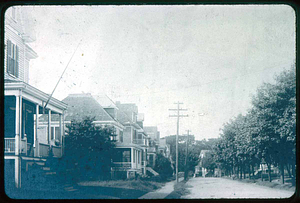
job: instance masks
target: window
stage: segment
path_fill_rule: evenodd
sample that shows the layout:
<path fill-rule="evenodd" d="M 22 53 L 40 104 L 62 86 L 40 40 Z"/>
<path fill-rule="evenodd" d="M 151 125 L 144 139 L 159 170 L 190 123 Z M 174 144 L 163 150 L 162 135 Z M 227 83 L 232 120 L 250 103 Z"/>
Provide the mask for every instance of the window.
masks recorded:
<path fill-rule="evenodd" d="M 121 142 L 123 142 L 123 131 L 120 131 L 119 137 L 120 135 L 119 140 Z"/>
<path fill-rule="evenodd" d="M 131 149 L 125 149 L 123 152 L 123 162 L 131 162 L 131 161 L 130 158 L 131 160 L 130 150 Z"/>
<path fill-rule="evenodd" d="M 55 127 L 55 139 L 61 141 L 61 138 L 60 133 L 61 135 L 60 131 L 60 127 Z"/>
<path fill-rule="evenodd" d="M 54 138 L 54 127 L 51 127 L 51 140 L 55 139 Z"/>
<path fill-rule="evenodd" d="M 135 150 L 133 148 L 133 161 L 135 164 L 135 157 L 136 153 L 135 155 Z"/>
<path fill-rule="evenodd" d="M 131 162 L 130 157 L 131 159 L 130 150 L 131 149 L 117 149 L 117 150 L 113 157 L 113 161 L 116 162 Z"/>
<path fill-rule="evenodd" d="M 142 134 L 138 134 L 138 139 L 142 139 Z"/>
<path fill-rule="evenodd" d="M 14 77 L 18 77 L 19 65 L 19 51 L 18 46 L 14 44 L 9 40 L 7 42 L 7 72 L 10 74 L 16 76 Z"/>

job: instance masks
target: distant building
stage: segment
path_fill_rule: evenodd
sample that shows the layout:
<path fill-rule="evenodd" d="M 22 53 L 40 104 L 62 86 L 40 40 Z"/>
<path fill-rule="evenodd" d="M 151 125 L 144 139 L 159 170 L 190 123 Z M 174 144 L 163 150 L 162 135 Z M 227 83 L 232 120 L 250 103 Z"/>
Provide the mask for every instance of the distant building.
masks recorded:
<path fill-rule="evenodd" d="M 158 130 L 157 126 L 144 126 L 144 130 L 146 134 L 150 137 L 149 147 L 148 154 L 148 158 L 149 162 L 148 163 L 149 167 L 155 168 L 156 157 L 159 152 L 158 153 L 158 149 L 160 138 L 160 132 Z"/>
<path fill-rule="evenodd" d="M 200 160 L 197 166 L 195 166 L 195 176 L 199 176 L 199 175 L 203 177 L 206 177 L 207 173 L 208 175 L 208 170 L 204 167 L 203 166 L 203 159 L 211 154 L 211 150 L 201 150 L 199 156 L 199 160 Z"/>
<path fill-rule="evenodd" d="M 143 119 L 144 119 L 143 115 L 138 113 L 138 107 L 132 103 L 121 104 L 118 100 L 115 104 L 118 109 L 118 118 L 125 128 L 124 130 L 123 139 L 117 144 L 117 148 L 120 149 L 120 152 L 118 160 L 115 160 L 115 166 L 113 169 L 117 177 L 118 175 L 123 176 L 132 177 L 138 174 L 146 174 L 147 158 L 147 152 L 149 144 L 149 140 L 147 135 L 143 129 Z M 130 166 L 128 163 L 128 159 L 132 160 L 131 161 Z"/>
<path fill-rule="evenodd" d="M 168 143 L 167 145 L 166 138 L 160 138 L 158 149 L 159 154 L 160 153 L 167 158 L 171 157 L 170 156 L 170 146 Z"/>
<path fill-rule="evenodd" d="M 152 140 L 156 141 L 157 145 L 159 143 L 160 133 L 158 130 L 157 126 L 144 126 L 144 130 L 147 134 Z"/>

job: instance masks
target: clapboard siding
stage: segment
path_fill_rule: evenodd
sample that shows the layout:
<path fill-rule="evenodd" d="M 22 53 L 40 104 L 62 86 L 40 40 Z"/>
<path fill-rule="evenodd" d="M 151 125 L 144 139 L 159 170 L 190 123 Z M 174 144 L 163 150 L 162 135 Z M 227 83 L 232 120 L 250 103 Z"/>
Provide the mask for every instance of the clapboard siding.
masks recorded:
<path fill-rule="evenodd" d="M 16 13 L 16 17 L 17 18 L 13 19 L 11 13 L 12 8 L 10 8 L 6 11 L 5 16 L 5 35 L 4 37 L 5 49 L 4 64 L 5 62 L 4 69 L 6 78 L 18 79 L 28 83 L 28 78 L 29 61 L 25 59 L 26 47 L 24 40 L 21 33 L 23 33 L 22 25 L 22 21 L 21 14 L 19 8 L 15 9 Z M 18 61 L 19 63 L 18 78 L 15 77 L 11 75 L 7 74 L 7 40 L 9 40 L 14 44 L 18 46 L 19 53 L 18 54 L 19 56 Z"/>
<path fill-rule="evenodd" d="M 22 20 L 23 20 L 22 17 L 20 8 L 16 7 L 15 6 L 15 11 L 16 15 L 14 20 L 12 17 L 12 7 L 10 7 L 6 10 L 5 15 L 5 23 L 8 24 L 12 27 L 19 33 L 23 33 Z"/>
<path fill-rule="evenodd" d="M 25 81 L 24 78 L 24 60 L 25 62 L 24 55 L 24 51 L 25 45 L 21 37 L 18 35 L 13 31 L 12 31 L 10 27 L 6 26 L 5 29 L 5 47 L 8 47 L 7 46 L 7 41 L 8 39 L 12 41 L 12 43 L 18 46 L 19 50 L 19 67 L 18 78 L 23 81 Z M 7 62 L 6 64 L 7 58 L 7 49 L 5 48 L 5 72 L 7 72 Z"/>

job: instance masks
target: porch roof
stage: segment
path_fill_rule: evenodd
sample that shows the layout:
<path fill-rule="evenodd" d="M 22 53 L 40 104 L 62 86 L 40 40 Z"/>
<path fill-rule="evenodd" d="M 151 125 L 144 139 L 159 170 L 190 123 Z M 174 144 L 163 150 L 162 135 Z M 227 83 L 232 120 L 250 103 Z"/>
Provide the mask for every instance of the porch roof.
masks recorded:
<path fill-rule="evenodd" d="M 148 149 L 148 153 L 155 153 L 156 151 L 155 147 L 149 147 Z"/>
<path fill-rule="evenodd" d="M 4 83 L 4 95 L 7 96 L 19 96 L 21 92 L 24 99 L 25 99 L 39 105 L 43 107 L 48 100 L 50 96 L 50 95 L 30 85 L 29 84 L 19 80 L 10 78 L 5 78 Z M 51 98 L 48 104 L 47 109 L 50 109 L 59 113 L 67 109 L 67 104 L 52 97 Z"/>
<path fill-rule="evenodd" d="M 70 94 L 65 99 L 61 100 L 67 104 L 68 104 L 68 107 L 65 114 L 65 121 L 78 120 L 82 120 L 87 117 L 94 118 L 95 121 L 110 121 L 114 122 L 115 121 L 103 108 L 90 94 Z M 59 117 L 54 115 L 51 118 L 52 121 L 58 121 Z M 46 121 L 47 119 L 47 115 L 44 116 L 40 118 L 41 122 Z"/>
<path fill-rule="evenodd" d="M 132 147 L 140 149 L 141 149 L 145 148 L 137 144 L 129 143 L 123 143 L 117 142 L 116 144 L 116 148 L 127 148 L 128 146 L 128 148 Z"/>

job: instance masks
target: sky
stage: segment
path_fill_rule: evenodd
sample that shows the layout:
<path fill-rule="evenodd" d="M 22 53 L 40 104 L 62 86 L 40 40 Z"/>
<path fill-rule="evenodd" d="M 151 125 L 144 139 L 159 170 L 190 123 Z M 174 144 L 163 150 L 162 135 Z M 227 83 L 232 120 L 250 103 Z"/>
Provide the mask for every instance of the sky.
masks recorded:
<path fill-rule="evenodd" d="M 177 119 L 169 116 L 177 112 L 168 110 L 177 108 L 176 102 L 181 102 L 180 108 L 189 109 L 180 113 L 189 115 L 180 119 L 179 134 L 186 134 L 189 129 L 197 140 L 219 137 L 223 124 L 239 114 L 245 114 L 251 107 L 251 99 L 258 87 L 264 83 L 274 83 L 274 76 L 284 70 L 290 68 L 295 61 L 295 14 L 293 9 L 286 5 L 203 5 L 151 6 L 20 6 L 31 15 L 27 18 L 31 31 L 35 33 L 36 40 L 29 44 L 39 56 L 30 62 L 29 84 L 47 93 L 51 93 L 69 61 L 68 67 L 53 96 L 61 100 L 73 93 L 105 94 L 115 101 L 123 103 L 136 103 L 139 113 L 144 113 L 144 126 L 157 126 L 162 137 L 176 133 Z M 74 57 L 70 58 L 76 49 Z"/>

